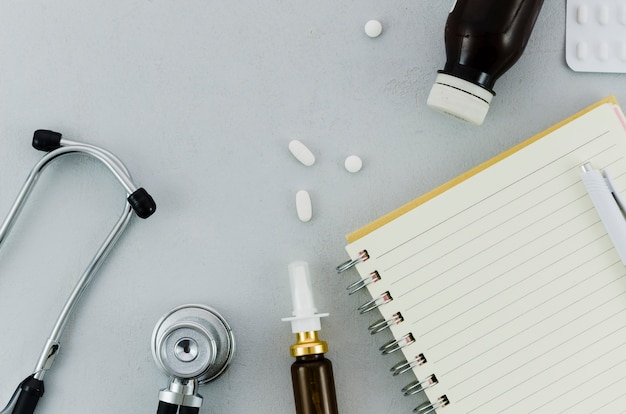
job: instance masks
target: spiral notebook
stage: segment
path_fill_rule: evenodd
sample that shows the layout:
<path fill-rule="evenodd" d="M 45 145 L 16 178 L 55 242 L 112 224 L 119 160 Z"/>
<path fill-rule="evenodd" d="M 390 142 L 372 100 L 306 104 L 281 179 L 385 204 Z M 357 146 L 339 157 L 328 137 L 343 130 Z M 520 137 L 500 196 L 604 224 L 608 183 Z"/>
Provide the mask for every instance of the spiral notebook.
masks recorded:
<path fill-rule="evenodd" d="M 372 299 L 359 308 L 360 312 L 379 311 L 383 318 L 369 327 L 373 333 L 390 329 L 395 339 L 381 346 L 382 354 L 387 354 L 394 374 L 407 376 L 406 395 L 424 391 L 429 400 L 415 411 L 422 414 L 495 413 L 626 413 L 626 267 L 622 264 L 580 179 L 581 165 L 590 161 L 596 168 L 609 169 L 622 195 L 626 189 L 626 119 L 615 98 L 609 97 L 347 236 L 350 260 L 337 268 L 340 273 L 355 265 L 361 277 L 348 287 L 351 293 L 365 287 Z"/>

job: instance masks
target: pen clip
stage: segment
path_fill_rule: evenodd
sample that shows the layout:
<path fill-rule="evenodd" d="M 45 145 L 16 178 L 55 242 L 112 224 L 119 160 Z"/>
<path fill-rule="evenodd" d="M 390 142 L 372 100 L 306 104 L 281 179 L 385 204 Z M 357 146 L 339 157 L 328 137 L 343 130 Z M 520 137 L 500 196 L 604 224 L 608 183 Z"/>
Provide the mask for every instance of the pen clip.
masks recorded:
<path fill-rule="evenodd" d="M 609 237 L 623 264 L 626 265 L 626 204 L 618 192 L 610 173 L 606 170 L 597 170 L 592 167 L 590 163 L 585 163 L 582 168 L 581 178 L 590 198 Z"/>
<path fill-rule="evenodd" d="M 623 215 L 626 215 L 626 203 L 623 198 L 617 190 L 614 183 L 613 179 L 608 170 L 604 169 L 601 171 L 607 185 Z"/>

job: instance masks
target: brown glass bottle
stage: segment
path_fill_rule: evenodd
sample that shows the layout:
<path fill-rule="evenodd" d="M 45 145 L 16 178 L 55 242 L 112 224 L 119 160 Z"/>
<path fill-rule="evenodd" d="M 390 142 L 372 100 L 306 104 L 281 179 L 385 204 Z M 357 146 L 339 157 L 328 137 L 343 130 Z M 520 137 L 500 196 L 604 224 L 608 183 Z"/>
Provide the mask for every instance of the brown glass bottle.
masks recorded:
<path fill-rule="evenodd" d="M 325 358 L 324 354 L 315 354 L 297 357 L 295 362 L 291 365 L 291 371 L 296 411 L 297 414 L 338 414 L 336 395 L 335 391 L 333 373 L 331 361 Z"/>
<path fill-rule="evenodd" d="M 445 36 L 446 62 L 437 79 L 429 98 L 429 106 L 479 125 L 487 113 L 491 99 L 495 94 L 493 88 L 496 80 L 518 61 L 526 46 L 544 0 L 457 0 L 448 16 L 445 28 Z"/>
<path fill-rule="evenodd" d="M 297 333 L 297 343 L 292 346 L 290 350 L 292 356 L 296 357 L 296 361 L 291 365 L 291 373 L 296 410 L 296 414 L 339 414 L 338 410 L 334 379 L 331 361 L 323 355 L 328 349 L 326 342 L 319 340 L 316 331 Z"/>

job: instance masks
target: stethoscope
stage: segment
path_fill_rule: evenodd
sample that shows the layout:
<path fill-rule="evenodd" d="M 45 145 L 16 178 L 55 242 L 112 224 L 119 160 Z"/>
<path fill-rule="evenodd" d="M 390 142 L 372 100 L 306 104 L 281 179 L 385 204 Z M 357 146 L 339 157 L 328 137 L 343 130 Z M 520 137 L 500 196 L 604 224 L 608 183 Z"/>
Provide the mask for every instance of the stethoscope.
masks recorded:
<path fill-rule="evenodd" d="M 158 366 L 170 377 L 169 386 L 159 392 L 159 401 L 157 414 L 198 414 L 203 401 L 202 396 L 198 394 L 198 387 L 219 377 L 229 365 L 234 355 L 235 345 L 232 330 L 226 321 L 214 308 L 196 304 L 175 307 L 160 319 L 154 329 L 152 337 L 152 355 Z"/>
<path fill-rule="evenodd" d="M 82 295 L 100 266 L 127 226 L 133 213 L 142 218 L 147 218 L 155 212 L 156 206 L 154 201 L 147 191 L 135 184 L 127 168 L 115 155 L 104 149 L 93 145 L 67 140 L 59 133 L 46 130 L 39 130 L 34 133 L 32 145 L 36 149 L 48 152 L 33 168 L 27 178 L 0 229 L 0 247 L 5 240 L 41 173 L 52 161 L 64 155 L 78 153 L 90 156 L 100 161 L 110 170 L 126 191 L 127 195 L 122 214 L 85 270 L 64 305 L 45 344 L 32 374 L 20 383 L 7 405 L 0 414 L 32 414 L 44 390 L 43 379 L 46 371 L 50 369 L 60 346 L 60 339 L 68 320 Z"/>
<path fill-rule="evenodd" d="M 125 165 L 114 155 L 103 148 L 62 138 L 61 134 L 46 130 L 39 130 L 34 133 L 32 145 L 36 149 L 48 152 L 33 168 L 18 195 L 0 229 L 0 247 L 5 240 L 41 173 L 55 159 L 65 154 L 82 153 L 95 158 L 104 163 L 126 190 L 127 197 L 122 214 L 85 270 L 65 303 L 45 344 L 32 374 L 20 383 L 7 405 L 0 414 L 32 414 L 44 390 L 43 376 L 51 367 L 60 347 L 60 339 L 70 315 L 101 264 L 127 226 L 133 213 L 142 218 L 147 218 L 154 213 L 156 206 L 151 196 L 142 188 L 137 187 Z M 169 386 L 159 392 L 159 402 L 157 414 L 198 414 L 204 398 L 198 392 L 199 386 L 214 380 L 224 372 L 233 358 L 235 346 L 232 330 L 224 318 L 212 307 L 194 304 L 180 306 L 171 310 L 158 321 L 152 336 L 152 355 L 158 366 L 169 376 Z"/>

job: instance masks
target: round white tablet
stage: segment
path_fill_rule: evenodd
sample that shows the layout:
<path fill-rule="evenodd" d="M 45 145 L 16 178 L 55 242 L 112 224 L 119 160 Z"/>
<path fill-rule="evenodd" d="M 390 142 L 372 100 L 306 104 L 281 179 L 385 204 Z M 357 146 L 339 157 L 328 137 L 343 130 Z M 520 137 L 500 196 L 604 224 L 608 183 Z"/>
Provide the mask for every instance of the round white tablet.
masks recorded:
<path fill-rule="evenodd" d="M 372 38 L 378 37 L 382 32 L 382 25 L 379 21 L 375 20 L 371 20 L 366 23 L 364 28 L 366 35 Z"/>
<path fill-rule="evenodd" d="M 347 171 L 351 173 L 355 173 L 361 170 L 362 166 L 362 162 L 361 158 L 355 155 L 351 155 L 346 158 L 346 159 L 344 164 Z"/>

